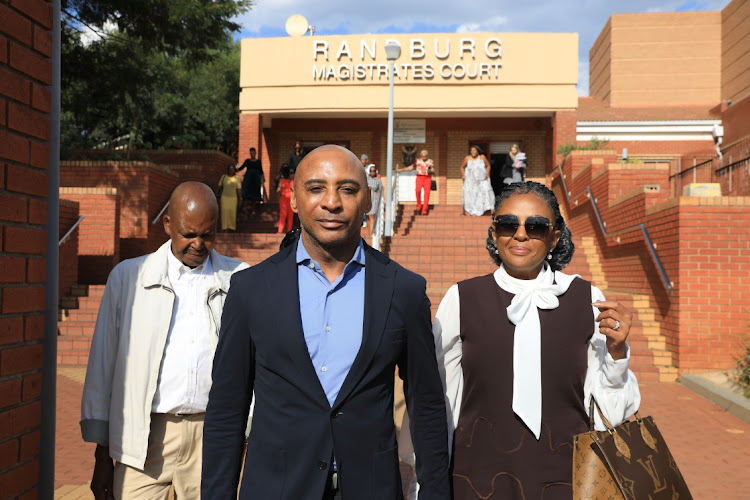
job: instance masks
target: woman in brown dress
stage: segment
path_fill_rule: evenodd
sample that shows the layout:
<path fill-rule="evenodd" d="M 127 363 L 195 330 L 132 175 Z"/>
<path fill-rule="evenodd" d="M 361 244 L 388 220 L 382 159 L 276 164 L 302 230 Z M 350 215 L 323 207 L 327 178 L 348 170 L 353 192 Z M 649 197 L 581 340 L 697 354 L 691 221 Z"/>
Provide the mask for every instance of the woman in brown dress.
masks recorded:
<path fill-rule="evenodd" d="M 444 383 L 453 460 L 451 473 L 455 500 L 496 499 L 572 499 L 572 436 L 588 430 L 588 401 L 593 394 L 608 420 L 619 423 L 637 410 L 641 399 L 636 379 L 628 367 L 630 355 L 626 341 L 633 315 L 616 301 L 606 301 L 601 291 L 579 277 L 560 273 L 572 257 L 574 247 L 553 192 L 541 184 L 530 182 L 504 186 L 498 197 L 486 247 L 499 268 L 492 274 L 467 280 L 451 287 L 440 304 L 433 327 L 439 364 Z"/>

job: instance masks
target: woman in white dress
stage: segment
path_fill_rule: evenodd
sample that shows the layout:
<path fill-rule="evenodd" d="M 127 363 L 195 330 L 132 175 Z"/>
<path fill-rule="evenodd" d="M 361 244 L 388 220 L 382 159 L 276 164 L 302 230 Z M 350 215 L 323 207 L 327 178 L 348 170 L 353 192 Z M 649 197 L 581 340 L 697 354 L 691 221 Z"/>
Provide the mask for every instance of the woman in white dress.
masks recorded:
<path fill-rule="evenodd" d="M 486 156 L 482 154 L 478 146 L 473 145 L 470 150 L 470 154 L 465 157 L 461 165 L 462 178 L 464 182 L 462 193 L 463 210 L 462 215 L 468 214 L 476 216 L 480 216 L 494 208 L 494 204 L 495 196 L 490 183 L 490 172 L 491 166 Z"/>

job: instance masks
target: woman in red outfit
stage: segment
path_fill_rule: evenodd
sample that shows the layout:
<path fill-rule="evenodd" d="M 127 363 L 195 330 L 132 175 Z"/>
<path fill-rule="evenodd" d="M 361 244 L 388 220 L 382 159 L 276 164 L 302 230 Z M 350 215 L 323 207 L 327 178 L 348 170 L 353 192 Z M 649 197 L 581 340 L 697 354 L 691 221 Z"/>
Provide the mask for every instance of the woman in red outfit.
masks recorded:
<path fill-rule="evenodd" d="M 292 229 L 293 218 L 294 214 L 291 208 L 290 200 L 291 198 L 291 192 L 294 182 L 289 166 L 285 163 L 281 167 L 279 183 L 276 192 L 280 194 L 279 204 L 280 208 L 280 215 L 278 227 L 278 233 L 285 233 Z"/>
<path fill-rule="evenodd" d="M 398 172 L 409 170 L 416 170 L 416 190 L 417 212 L 421 212 L 422 215 L 427 215 L 428 209 L 431 185 L 431 177 L 434 173 L 434 161 L 428 158 L 428 152 L 426 149 L 421 151 L 420 156 L 411 166 L 398 170 Z M 422 190 L 424 194 L 422 197 Z"/>

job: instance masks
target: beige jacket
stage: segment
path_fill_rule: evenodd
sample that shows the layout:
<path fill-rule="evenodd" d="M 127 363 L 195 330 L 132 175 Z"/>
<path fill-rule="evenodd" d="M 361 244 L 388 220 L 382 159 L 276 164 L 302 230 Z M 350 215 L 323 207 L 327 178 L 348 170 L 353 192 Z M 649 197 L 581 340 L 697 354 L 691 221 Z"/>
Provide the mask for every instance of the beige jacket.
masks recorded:
<path fill-rule="evenodd" d="M 111 457 L 124 464 L 143 469 L 147 454 L 152 402 L 156 390 L 160 366 L 170 324 L 175 297 L 167 277 L 169 240 L 154 253 L 120 262 L 110 273 L 100 307 L 91 346 L 83 394 L 80 425 L 84 441 L 109 446 Z M 214 349 L 218 340 L 222 310 L 233 273 L 248 267 L 245 263 L 220 255 L 214 249 L 210 255 L 216 285 L 209 290 L 206 306 L 212 325 Z"/>

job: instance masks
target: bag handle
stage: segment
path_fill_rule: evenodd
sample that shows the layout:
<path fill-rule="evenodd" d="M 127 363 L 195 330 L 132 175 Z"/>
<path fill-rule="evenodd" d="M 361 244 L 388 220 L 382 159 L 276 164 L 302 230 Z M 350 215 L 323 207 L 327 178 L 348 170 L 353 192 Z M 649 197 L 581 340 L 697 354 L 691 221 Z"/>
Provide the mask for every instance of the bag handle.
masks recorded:
<path fill-rule="evenodd" d="M 602 421 L 606 427 L 609 434 L 612 435 L 616 446 L 619 452 L 629 460 L 631 455 L 630 450 L 626 442 L 619 434 L 616 427 L 612 425 L 604 415 L 600 407 L 592 394 L 590 397 L 590 406 L 589 410 L 590 424 L 590 431 L 595 432 L 595 424 L 593 411 L 595 406 Z M 636 410 L 634 415 L 642 436 L 644 443 L 656 452 L 656 441 L 651 434 Z"/>

